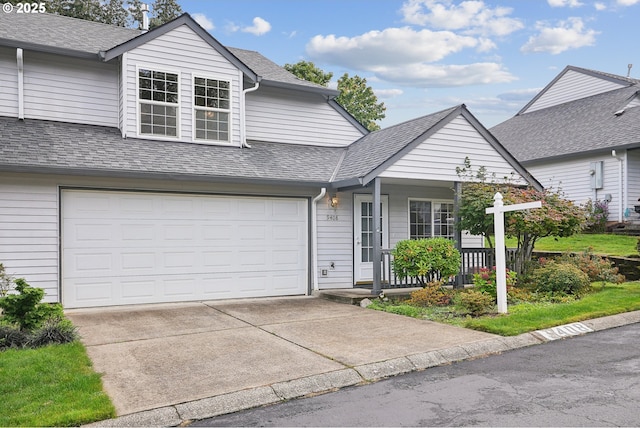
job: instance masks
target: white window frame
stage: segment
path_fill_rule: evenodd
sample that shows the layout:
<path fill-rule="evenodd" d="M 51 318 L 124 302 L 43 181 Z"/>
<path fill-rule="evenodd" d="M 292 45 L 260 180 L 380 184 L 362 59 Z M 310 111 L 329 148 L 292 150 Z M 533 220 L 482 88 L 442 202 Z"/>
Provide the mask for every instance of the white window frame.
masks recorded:
<path fill-rule="evenodd" d="M 181 139 L 181 100 L 182 98 L 181 71 L 153 65 L 137 64 L 135 78 L 136 86 L 136 132 L 138 137 L 149 139 L 174 141 Z M 177 75 L 177 83 L 178 87 L 177 96 L 177 103 L 171 103 L 148 100 L 144 100 L 140 98 L 140 81 L 139 77 L 140 70 L 147 70 Z M 157 135 L 157 134 L 142 133 L 141 108 L 142 103 L 154 105 L 169 106 L 176 108 L 176 136 Z"/>
<path fill-rule="evenodd" d="M 419 238 L 413 238 L 411 232 L 411 202 L 431 202 L 431 224 L 430 237 L 444 237 L 450 239 L 455 239 L 455 233 L 452 233 L 451 236 L 443 235 L 435 235 L 435 212 L 434 205 L 439 203 L 442 204 L 447 204 L 454 205 L 454 200 L 439 199 L 417 198 L 408 198 L 407 207 L 407 221 L 408 219 L 407 228 L 407 235 L 409 239 L 421 239 Z M 454 225 L 452 222 L 452 228 Z"/>
<path fill-rule="evenodd" d="M 233 140 L 232 127 L 233 119 L 232 115 L 233 87 L 234 82 L 232 79 L 219 76 L 208 75 L 203 73 L 193 73 L 191 77 L 191 90 L 192 92 L 190 102 L 191 102 L 192 118 L 192 141 L 202 144 L 219 145 L 233 145 Z M 208 79 L 227 82 L 229 85 L 229 109 L 205 107 L 196 105 L 195 100 L 196 95 L 195 90 L 195 82 L 196 78 Z M 196 127 L 197 115 L 197 110 L 225 113 L 228 115 L 228 140 L 212 140 L 197 138 L 197 131 Z"/>

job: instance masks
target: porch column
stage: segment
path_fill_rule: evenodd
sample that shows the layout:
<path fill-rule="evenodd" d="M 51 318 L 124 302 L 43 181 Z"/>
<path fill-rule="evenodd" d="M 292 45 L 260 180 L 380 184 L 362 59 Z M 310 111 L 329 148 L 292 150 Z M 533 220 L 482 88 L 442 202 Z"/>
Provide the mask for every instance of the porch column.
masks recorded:
<path fill-rule="evenodd" d="M 381 216 L 381 191 L 380 180 L 377 176 L 373 181 L 372 204 L 373 228 L 373 280 L 372 295 L 379 295 L 381 291 L 381 265 L 382 257 L 381 226 L 380 218 Z"/>
<path fill-rule="evenodd" d="M 459 207 L 460 199 L 462 188 L 461 182 L 455 181 L 454 184 L 454 214 L 455 212 L 454 220 L 455 222 L 454 227 L 455 235 L 456 247 L 461 253 L 462 247 L 462 230 L 458 230 L 457 224 Z M 464 288 L 464 278 L 463 263 L 461 263 L 459 268 L 459 272 L 457 276 L 455 281 L 454 288 Z"/>

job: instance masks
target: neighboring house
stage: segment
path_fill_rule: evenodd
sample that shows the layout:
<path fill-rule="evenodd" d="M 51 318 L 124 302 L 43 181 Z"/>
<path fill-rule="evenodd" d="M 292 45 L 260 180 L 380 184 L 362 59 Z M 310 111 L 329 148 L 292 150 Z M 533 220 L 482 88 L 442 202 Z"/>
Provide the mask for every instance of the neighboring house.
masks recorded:
<path fill-rule="evenodd" d="M 608 201 L 610 221 L 638 220 L 640 215 L 633 211 L 640 197 L 640 80 L 576 67 L 568 66 L 515 116 L 489 130 L 534 176 L 545 187 L 563 191 L 566 197 L 580 203 L 588 201 Z"/>
<path fill-rule="evenodd" d="M 458 179 L 455 170 L 467 156 L 500 177 L 514 175 L 521 182 L 529 175 L 462 104 L 370 134 L 335 102 L 336 91 L 298 79 L 256 52 L 224 47 L 187 14 L 146 33 L 48 14 L 1 14 L 0 21 L 0 259 L 10 273 L 46 290 L 48 301 L 61 301 L 67 308 L 214 299 L 310 294 L 313 290 L 350 287 L 379 278 L 381 268 L 371 260 L 400 239 L 435 236 L 456 237 L 453 228 L 454 189 Z M 373 239 L 376 219 L 381 217 L 382 241 Z M 481 239 L 466 237 L 465 245 L 481 245 Z"/>

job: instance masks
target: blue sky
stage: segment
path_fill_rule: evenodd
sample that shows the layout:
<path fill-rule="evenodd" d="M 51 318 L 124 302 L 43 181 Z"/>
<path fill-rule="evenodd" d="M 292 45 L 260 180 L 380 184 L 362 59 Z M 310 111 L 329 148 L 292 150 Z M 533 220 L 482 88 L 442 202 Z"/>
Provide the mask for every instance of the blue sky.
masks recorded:
<path fill-rule="evenodd" d="M 488 128 L 511 117 L 568 64 L 626 76 L 629 64 L 634 64 L 630 76 L 640 78 L 640 0 L 508 0 L 488 1 L 405 0 L 180 0 L 178 4 L 224 45 L 257 51 L 280 65 L 306 60 L 333 74 L 332 86 L 343 73 L 364 77 L 387 108 L 386 117 L 380 124 L 384 127 L 463 103 Z"/>

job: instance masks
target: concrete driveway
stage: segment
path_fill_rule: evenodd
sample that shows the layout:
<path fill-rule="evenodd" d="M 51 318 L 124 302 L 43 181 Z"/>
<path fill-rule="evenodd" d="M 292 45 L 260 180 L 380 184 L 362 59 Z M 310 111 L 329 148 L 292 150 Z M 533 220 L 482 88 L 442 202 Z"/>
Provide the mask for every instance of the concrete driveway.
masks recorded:
<path fill-rule="evenodd" d="M 96 371 L 103 374 L 104 387 L 114 403 L 119 416 L 177 405 L 187 406 L 207 398 L 227 395 L 240 391 L 257 391 L 265 386 L 277 400 L 359 383 L 393 374 L 410 371 L 501 349 L 499 337 L 490 334 L 434 323 L 333 302 L 317 297 L 296 297 L 166 304 L 67 310 L 67 315 L 78 328 Z M 191 413 L 191 418 L 211 416 L 217 412 Z M 225 411 L 238 410 L 232 407 Z"/>

